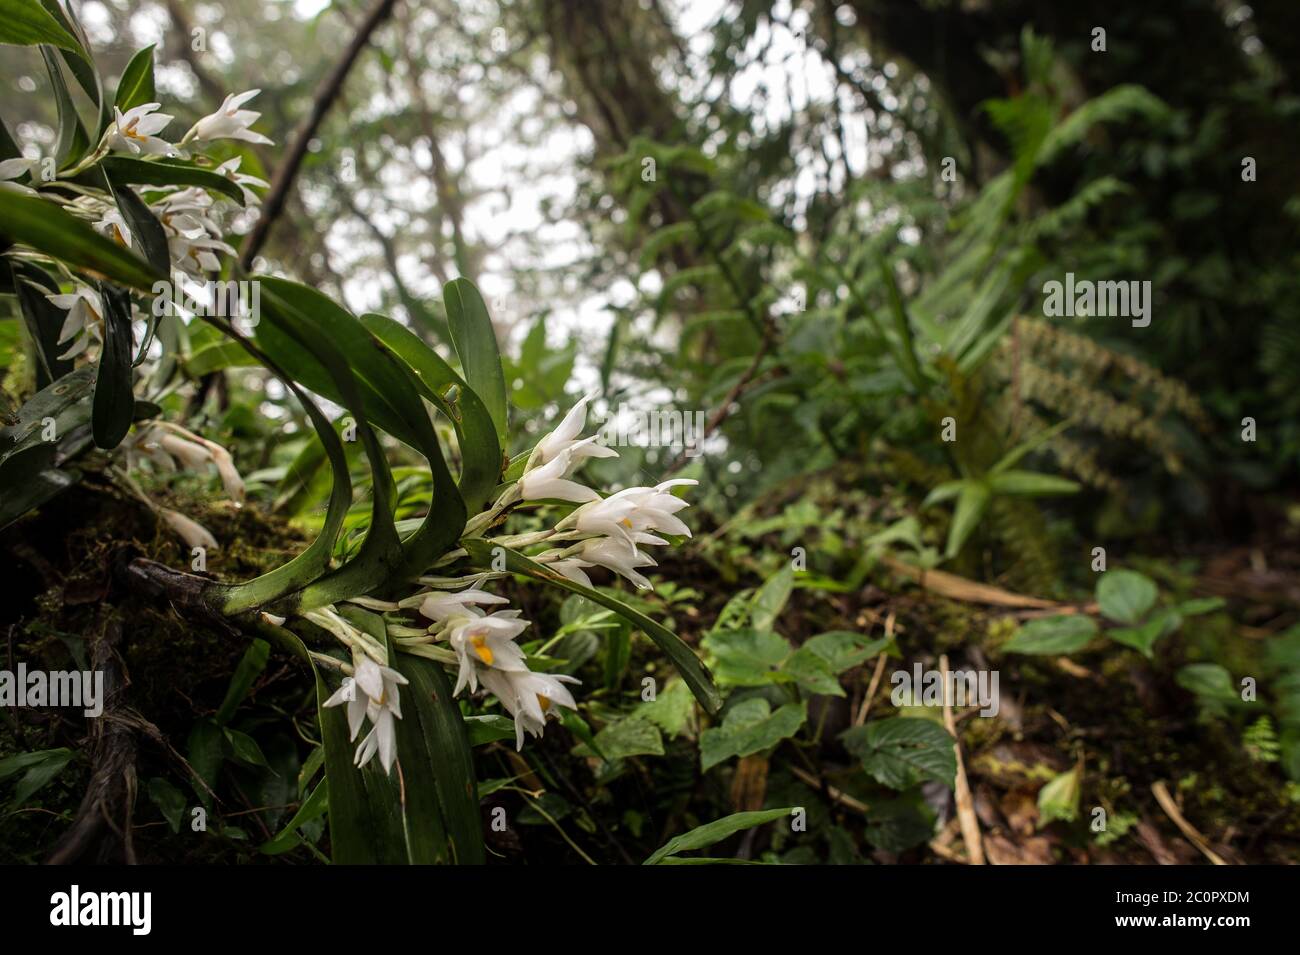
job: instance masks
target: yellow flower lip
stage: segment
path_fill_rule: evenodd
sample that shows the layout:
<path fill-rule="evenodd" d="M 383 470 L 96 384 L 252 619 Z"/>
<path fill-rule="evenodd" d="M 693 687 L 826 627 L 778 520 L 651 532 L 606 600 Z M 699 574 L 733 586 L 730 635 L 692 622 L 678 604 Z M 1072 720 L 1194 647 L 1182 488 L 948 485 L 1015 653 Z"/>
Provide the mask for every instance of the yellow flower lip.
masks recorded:
<path fill-rule="evenodd" d="M 488 666 L 492 666 L 494 659 L 494 653 L 491 648 L 487 645 L 487 638 L 481 635 L 471 637 L 471 643 L 477 656 Z"/>

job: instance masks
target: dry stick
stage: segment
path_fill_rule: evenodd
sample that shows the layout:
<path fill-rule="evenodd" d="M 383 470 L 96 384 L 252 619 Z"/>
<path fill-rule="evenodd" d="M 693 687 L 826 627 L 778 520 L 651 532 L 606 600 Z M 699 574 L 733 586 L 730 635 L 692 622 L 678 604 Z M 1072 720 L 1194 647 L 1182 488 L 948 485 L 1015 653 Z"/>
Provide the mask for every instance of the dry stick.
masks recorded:
<path fill-rule="evenodd" d="M 1206 839 L 1186 819 L 1181 813 L 1163 781 L 1158 781 L 1152 785 L 1151 789 L 1162 809 L 1191 843 L 1215 865 L 1229 865 L 1226 861 L 1211 849 Z"/>
<path fill-rule="evenodd" d="M 840 804 L 865 814 L 869 812 L 869 806 L 865 803 L 831 785 L 827 784 L 808 771 L 796 766 L 789 766 L 791 772 L 811 787 L 824 791 L 829 798 Z"/>
<path fill-rule="evenodd" d="M 240 254 L 240 265 L 246 271 L 250 270 L 252 262 L 266 241 L 270 229 L 283 210 L 289 192 L 309 145 L 329 108 L 337 97 L 348 74 L 376 28 L 392 13 L 396 0 L 377 0 L 356 32 L 344 54 L 321 83 L 314 97 L 311 110 L 295 131 L 293 143 L 285 160 L 277 169 L 262 208 L 262 213 L 245 242 Z"/>
<path fill-rule="evenodd" d="M 882 677 L 888 653 L 882 652 L 877 659 L 876 665 L 865 696 L 854 721 L 854 725 L 861 726 L 865 721 Z M 886 619 L 885 626 L 885 637 L 889 640 L 893 635 L 896 616 L 891 610 Z"/>
<path fill-rule="evenodd" d="M 985 858 L 978 821 L 973 806 L 973 800 L 965 769 L 948 691 L 948 659 L 946 654 L 939 656 L 944 699 L 943 708 L 944 722 L 949 734 L 953 736 L 956 759 L 956 777 L 955 794 L 956 808 L 969 863 L 973 865 L 985 865 Z"/>

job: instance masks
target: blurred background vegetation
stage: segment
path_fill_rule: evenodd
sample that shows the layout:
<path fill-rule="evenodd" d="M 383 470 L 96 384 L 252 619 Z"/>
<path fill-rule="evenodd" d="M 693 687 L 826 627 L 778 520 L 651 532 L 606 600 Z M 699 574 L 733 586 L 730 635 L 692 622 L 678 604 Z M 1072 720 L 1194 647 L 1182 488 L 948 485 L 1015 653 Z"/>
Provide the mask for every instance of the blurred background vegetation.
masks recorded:
<path fill-rule="evenodd" d="M 737 809 L 807 806 L 808 832 L 738 834 L 727 854 L 773 861 L 969 861 L 944 773 L 881 771 L 879 742 L 852 732 L 866 714 L 943 722 L 939 710 L 890 704 L 886 674 L 919 663 L 1001 671 L 1002 712 L 993 720 L 956 714 L 985 853 L 994 862 L 1287 861 L 1300 848 L 1300 243 L 1300 18 L 1290 0 L 1185 0 L 1169 5 L 921 0 L 551 0 L 382 2 L 85 0 L 76 4 L 106 75 L 118 74 L 138 48 L 155 43 L 157 94 L 182 129 L 233 92 L 256 88 L 270 147 L 239 145 L 244 171 L 271 180 L 315 111 L 324 111 L 250 268 L 307 281 L 353 310 L 390 313 L 445 346 L 442 285 L 464 275 L 483 290 L 507 358 L 514 454 L 530 446 L 581 391 L 598 390 L 597 418 L 618 409 L 703 411 L 710 430 L 702 456 L 635 447 L 590 468 L 606 484 L 652 483 L 670 471 L 701 480 L 693 541 L 669 558 L 647 603 L 704 654 L 731 695 L 722 724 L 706 727 L 677 683 L 643 702 L 641 677 L 667 672 L 649 644 L 610 629 L 579 597 L 560 603 L 523 588 L 514 601 L 548 638 L 547 654 L 585 682 L 581 731 L 558 728 L 519 755 L 498 742 L 477 749 L 485 807 L 504 804 L 521 825 L 486 837 L 497 861 L 638 862 L 673 834 Z M 255 659 L 242 689 L 229 680 L 244 652 L 188 626 L 180 637 L 197 669 L 137 634 L 126 650 L 140 709 L 176 747 L 140 744 L 137 853 L 164 861 L 315 860 L 318 819 L 267 851 L 306 790 L 303 742 L 276 720 L 303 707 L 291 663 Z M 233 446 L 255 503 L 238 514 L 214 506 L 204 522 L 244 541 L 218 571 L 236 576 L 300 545 L 328 485 L 289 467 L 311 440 L 300 409 L 260 370 L 228 366 L 198 344 L 186 363 L 194 385 L 173 401 L 192 426 Z M 133 538 L 177 564 L 177 547 L 88 489 L 55 517 L 77 531 L 52 555 L 34 525 L 4 532 L 22 587 L 36 596 L 5 611 L 12 649 L 73 654 L 97 606 L 102 541 Z M 4 716 L 18 749 L 69 746 L 69 770 L 8 808 L 0 826 L 15 858 L 36 859 L 73 814 L 88 769 L 74 758 L 76 730 L 52 719 L 25 731 Z M 1096 548 L 1160 588 L 1126 627 L 1071 638 L 1040 623 L 1061 607 L 1095 617 Z M 33 155 L 56 140 L 48 78 L 35 51 L 3 47 L 6 123 Z M 1075 278 L 1151 282 L 1151 320 L 1044 317 L 1043 284 Z M 213 840 L 190 839 L 178 809 L 192 802 L 181 752 L 215 791 Z M 216 716 L 259 741 L 263 764 L 206 750 L 194 727 Z M 176 621 L 161 608 L 138 619 L 139 633 L 166 634 Z M 340 84 L 330 78 L 361 30 L 368 42 Z M 198 481 L 171 489 L 198 507 L 215 494 Z M 1240 700 L 1242 678 L 1258 681 L 1258 700 Z"/>

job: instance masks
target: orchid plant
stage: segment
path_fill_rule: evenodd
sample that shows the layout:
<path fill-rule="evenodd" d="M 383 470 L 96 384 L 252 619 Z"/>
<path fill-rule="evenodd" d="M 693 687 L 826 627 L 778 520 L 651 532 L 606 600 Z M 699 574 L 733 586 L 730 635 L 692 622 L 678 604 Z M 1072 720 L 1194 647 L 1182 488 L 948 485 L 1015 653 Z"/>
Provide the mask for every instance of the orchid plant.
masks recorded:
<path fill-rule="evenodd" d="M 227 497 L 242 503 L 246 487 L 232 452 L 177 421 L 163 420 L 161 400 L 195 385 L 181 358 L 205 324 L 284 384 L 308 416 L 333 483 L 318 537 L 297 556 L 260 577 L 243 582 L 185 573 L 136 556 L 122 568 L 121 580 L 193 614 L 272 642 L 300 659 L 315 677 L 325 777 L 304 803 L 304 812 L 328 812 L 335 861 L 476 862 L 484 858 L 471 745 L 484 739 L 541 735 L 549 718 L 576 707 L 573 678 L 543 672 L 516 641 L 532 626 L 500 591 L 507 580 L 529 579 L 577 593 L 620 615 L 659 644 L 704 707 L 714 713 L 721 702 L 706 668 L 678 637 L 590 577 L 604 569 L 642 589 L 652 585 L 641 571 L 656 564 L 646 551 L 691 534 L 679 515 L 690 479 L 629 488 L 604 496 L 577 476 L 586 460 L 617 455 L 582 433 L 591 396 L 583 397 L 534 448 L 508 458 L 508 398 L 492 322 L 474 285 L 460 278 L 444 287 L 451 359 L 392 317 L 352 314 L 313 288 L 280 278 L 258 277 L 260 308 L 249 334 L 238 310 L 159 308 L 168 283 L 241 277 L 229 239 L 257 205 L 264 181 L 240 171 L 240 157 L 218 162 L 203 151 L 217 139 L 273 145 L 252 127 L 260 114 L 243 108 L 259 91 L 234 94 L 175 141 L 167 138 L 172 119 L 155 100 L 151 48 L 137 53 L 108 98 L 79 24 L 60 7 L 35 4 L 21 33 L 0 24 L 0 41 L 40 46 L 58 94 L 63 129 L 53 158 L 23 152 L 0 123 L 0 293 L 17 301 L 36 390 L 0 431 L 0 527 L 42 507 L 93 471 L 147 507 L 191 549 L 218 550 L 220 541 L 194 519 L 153 501 L 139 475 L 216 472 Z M 396 521 L 390 456 L 412 452 L 424 458 L 431 491 L 417 519 Z M 368 464 L 371 509 L 359 547 L 339 546 L 355 488 L 344 444 L 355 436 Z M 456 698 L 490 694 L 512 718 L 473 715 Z M 506 533 L 512 513 L 534 511 L 549 526 L 521 534 Z M 96 109 L 87 124 L 71 99 L 63 71 L 71 73 Z M 327 418 L 316 395 L 343 409 L 349 425 Z"/>

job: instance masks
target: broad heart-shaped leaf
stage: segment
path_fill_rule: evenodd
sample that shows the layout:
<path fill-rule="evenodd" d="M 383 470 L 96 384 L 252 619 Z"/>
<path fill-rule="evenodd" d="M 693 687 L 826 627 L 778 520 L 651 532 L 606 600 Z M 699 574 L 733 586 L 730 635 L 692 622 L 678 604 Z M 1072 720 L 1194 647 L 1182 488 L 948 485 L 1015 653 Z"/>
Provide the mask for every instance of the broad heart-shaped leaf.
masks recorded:
<path fill-rule="evenodd" d="M 167 276 L 118 244 L 94 231 L 88 223 L 64 211 L 56 205 L 42 198 L 0 190 L 0 235 L 49 255 L 74 267 L 141 291 L 150 291 L 155 281 L 166 280 Z"/>
<path fill-rule="evenodd" d="M 481 295 L 472 283 L 465 279 L 459 278 L 448 283 L 444 290 L 444 301 L 451 336 L 467 382 L 482 401 L 493 420 L 500 446 L 506 446 L 507 396 L 504 375 L 494 329 Z"/>
<path fill-rule="evenodd" d="M 397 653 L 392 640 L 387 640 L 389 663 L 410 681 L 400 690 L 403 716 L 397 723 L 398 759 L 402 774 L 403 818 L 411 862 L 418 864 L 442 863 L 481 864 L 485 861 L 476 781 L 467 729 L 441 665 L 426 659 Z M 374 615 L 383 629 L 382 618 Z"/>
<path fill-rule="evenodd" d="M 104 343 L 98 366 L 92 410 L 92 431 L 96 446 L 103 449 L 115 449 L 129 431 L 134 411 L 134 397 L 132 387 L 132 330 L 130 297 L 128 291 L 101 282 L 99 290 L 104 310 Z"/>
<path fill-rule="evenodd" d="M 1149 659 L 1154 658 L 1154 645 L 1160 638 L 1177 630 L 1182 625 L 1182 618 L 1175 609 L 1165 608 L 1154 614 L 1142 624 L 1136 626 L 1112 628 L 1107 632 L 1107 636 L 1114 641 L 1138 650 Z"/>
<path fill-rule="evenodd" d="M 797 653 L 811 653 L 824 660 L 835 675 L 859 665 L 889 649 L 893 642 L 890 638 L 882 637 L 873 640 L 855 631 L 829 631 L 809 638 L 800 647 Z"/>
<path fill-rule="evenodd" d="M 804 701 L 782 705 L 773 713 L 767 700 L 761 697 L 752 697 L 731 705 L 720 727 L 709 727 L 700 734 L 701 767 L 704 772 L 730 757 L 751 755 L 766 749 L 793 735 L 806 721 L 808 705 Z"/>
<path fill-rule="evenodd" d="M 175 159 L 155 159 L 145 160 L 124 156 L 108 156 L 100 162 L 101 168 L 116 181 L 133 185 L 162 186 L 196 186 L 212 191 L 220 192 L 240 205 L 244 205 L 243 192 L 237 184 L 223 176 L 185 160 Z"/>
<path fill-rule="evenodd" d="M 804 691 L 814 694 L 841 696 L 845 695 L 838 678 L 829 661 L 810 650 L 805 646 L 798 649 L 783 665 L 782 672 L 792 678 Z"/>
<path fill-rule="evenodd" d="M 497 485 L 502 471 L 502 455 L 493 420 L 482 400 L 437 353 L 406 327 L 386 316 L 370 313 L 360 316 L 361 323 L 407 365 L 424 389 L 422 393 L 449 418 L 458 436 L 462 459 L 459 489 L 469 515 L 479 512 Z M 453 389 L 457 392 L 453 399 L 447 396 Z"/>
<path fill-rule="evenodd" d="M 115 107 L 124 113 L 134 107 L 155 101 L 154 70 L 153 58 L 154 46 L 150 45 L 138 51 L 132 58 L 123 72 L 117 88 L 114 103 Z"/>
<path fill-rule="evenodd" d="M 1155 603 L 1157 596 L 1157 586 L 1146 576 L 1135 571 L 1119 569 L 1103 573 L 1096 586 L 1096 598 L 1102 613 L 1111 620 L 1130 625 L 1137 624 Z"/>
<path fill-rule="evenodd" d="M 82 48 L 75 38 L 47 11 L 35 0 L 0 0 L 0 44 L 31 46 L 41 44 L 48 44 L 70 51 L 80 53 Z"/>
<path fill-rule="evenodd" d="M 897 790 L 906 789 L 926 779 L 933 779 L 951 787 L 955 785 L 956 758 L 953 738 L 939 724 L 927 719 L 894 717 L 854 727 L 842 733 L 840 737 L 847 749 L 859 758 L 865 770 L 880 783 Z"/>
<path fill-rule="evenodd" d="M 789 807 L 773 809 L 736 813 L 711 822 L 675 837 L 651 855 L 643 864 L 648 865 L 662 864 L 679 853 L 707 847 L 718 843 L 734 834 L 793 814 L 795 809 Z"/>
<path fill-rule="evenodd" d="M 1006 652 L 1029 654 L 1069 654 L 1081 649 L 1099 632 L 1096 621 L 1085 615 L 1058 615 L 1034 620 L 1022 626 L 1002 648 Z"/>
<path fill-rule="evenodd" d="M 714 657 L 718 681 L 724 685 L 741 686 L 759 686 L 776 682 L 780 679 L 778 672 L 782 663 L 792 654 L 792 647 L 784 638 L 768 630 L 763 631 L 745 628 L 734 630 L 714 630 L 701 641 L 701 647 Z"/>
<path fill-rule="evenodd" d="M 491 568 L 495 551 L 504 554 L 506 569 L 562 588 L 581 595 L 613 611 L 650 637 L 675 666 L 701 705 L 711 714 L 716 714 L 721 707 L 721 697 L 708 670 L 691 649 L 672 631 L 604 592 L 578 584 L 526 556 L 485 539 L 466 539 L 461 542 L 474 564 Z"/>

